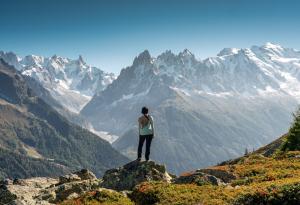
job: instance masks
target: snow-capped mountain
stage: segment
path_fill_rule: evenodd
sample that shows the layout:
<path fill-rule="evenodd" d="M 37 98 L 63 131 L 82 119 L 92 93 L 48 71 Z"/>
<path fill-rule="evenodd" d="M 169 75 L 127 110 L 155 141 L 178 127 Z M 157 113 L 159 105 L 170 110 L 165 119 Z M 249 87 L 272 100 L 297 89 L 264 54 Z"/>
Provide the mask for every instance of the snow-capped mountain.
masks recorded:
<path fill-rule="evenodd" d="M 224 49 L 215 57 L 208 58 L 202 61 L 196 59 L 194 55 L 186 49 L 177 55 L 173 54 L 171 51 L 167 51 L 156 58 L 151 58 L 150 65 L 150 70 L 163 81 L 170 86 L 181 88 L 193 89 L 198 92 L 215 93 L 229 93 L 236 94 L 253 95 L 272 90 L 283 92 L 287 92 L 297 97 L 297 93 L 291 92 L 291 87 L 295 86 L 293 82 L 299 78 L 300 58 L 300 52 L 293 49 L 282 48 L 281 46 L 269 43 L 260 47 L 254 46 L 250 49 L 242 49 L 230 48 Z M 142 69 L 137 69 L 141 76 L 147 73 Z M 139 56 L 141 59 L 148 52 L 146 51 Z"/>
<path fill-rule="evenodd" d="M 156 138 L 153 142 L 152 156 L 155 160 L 166 162 L 169 169 L 178 173 L 183 170 L 197 168 L 215 163 L 242 154 L 245 148 L 251 149 L 267 143 L 287 130 L 291 120 L 290 113 L 296 109 L 300 99 L 299 86 L 300 52 L 293 49 L 285 48 L 274 44 L 268 43 L 262 46 L 255 46 L 245 49 L 228 48 L 224 49 L 215 57 L 199 60 L 190 51 L 185 50 L 177 54 L 167 51 L 155 58 L 145 51 L 135 58 L 132 65 L 123 69 L 117 79 L 104 90 L 97 93 L 81 112 L 85 116 L 89 119 L 95 129 L 112 133 L 121 136 L 113 145 L 130 157 L 135 158 L 137 135 L 137 118 L 140 112 L 140 108 L 145 105 L 149 106 L 156 123 Z"/>
<path fill-rule="evenodd" d="M 111 83 L 115 78 L 114 74 L 110 73 L 106 73 L 98 68 L 90 66 L 83 60 L 82 56 L 75 60 L 58 56 L 47 57 L 31 55 L 26 56 L 22 58 L 11 52 L 6 53 L 4 52 L 0 52 L 0 57 L 9 64 L 13 66 L 24 74 L 32 77 L 39 81 L 45 88 L 49 90 L 52 96 L 65 107 L 71 111 L 78 113 L 82 107 L 86 104 L 95 93 L 105 89 L 107 85 Z"/>

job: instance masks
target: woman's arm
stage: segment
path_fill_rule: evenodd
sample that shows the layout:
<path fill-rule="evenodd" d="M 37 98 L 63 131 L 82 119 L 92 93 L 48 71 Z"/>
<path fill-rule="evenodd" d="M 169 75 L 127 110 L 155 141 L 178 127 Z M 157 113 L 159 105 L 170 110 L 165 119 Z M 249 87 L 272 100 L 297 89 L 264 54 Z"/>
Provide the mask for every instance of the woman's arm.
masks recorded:
<path fill-rule="evenodd" d="M 141 126 L 140 119 L 138 119 L 138 130 L 140 136 L 140 132 Z"/>
<path fill-rule="evenodd" d="M 154 135 L 154 125 L 153 118 L 154 117 L 150 116 L 150 121 L 152 129 L 153 137 Z"/>

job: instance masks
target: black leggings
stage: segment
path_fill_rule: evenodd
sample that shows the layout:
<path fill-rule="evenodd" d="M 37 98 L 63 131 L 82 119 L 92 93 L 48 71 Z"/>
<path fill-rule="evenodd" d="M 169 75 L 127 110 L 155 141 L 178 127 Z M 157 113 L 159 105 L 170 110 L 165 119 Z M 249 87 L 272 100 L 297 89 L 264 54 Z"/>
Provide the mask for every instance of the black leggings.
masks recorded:
<path fill-rule="evenodd" d="M 142 153 L 142 149 L 145 139 L 146 141 L 146 146 L 145 159 L 148 160 L 149 160 L 150 150 L 151 143 L 153 138 L 153 135 L 140 135 L 139 138 L 138 153 L 138 158 L 141 158 Z"/>

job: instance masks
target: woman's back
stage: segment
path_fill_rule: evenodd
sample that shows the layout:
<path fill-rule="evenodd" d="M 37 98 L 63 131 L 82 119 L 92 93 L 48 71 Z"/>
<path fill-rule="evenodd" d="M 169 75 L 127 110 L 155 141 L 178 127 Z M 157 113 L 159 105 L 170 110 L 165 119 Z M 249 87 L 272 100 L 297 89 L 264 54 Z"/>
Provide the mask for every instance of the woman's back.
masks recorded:
<path fill-rule="evenodd" d="M 138 121 L 139 121 L 139 131 L 140 135 L 152 135 L 153 133 L 153 120 L 152 116 L 148 115 L 144 115 L 140 117 Z"/>

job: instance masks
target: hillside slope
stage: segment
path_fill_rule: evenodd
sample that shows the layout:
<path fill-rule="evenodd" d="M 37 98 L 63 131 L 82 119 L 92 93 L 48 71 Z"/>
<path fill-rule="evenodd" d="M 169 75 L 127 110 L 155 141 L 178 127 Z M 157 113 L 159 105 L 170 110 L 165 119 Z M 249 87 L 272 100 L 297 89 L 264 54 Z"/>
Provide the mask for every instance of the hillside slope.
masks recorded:
<path fill-rule="evenodd" d="M 4 160 L 7 162 L 1 169 L 3 176 L 9 177 L 50 176 L 56 176 L 68 170 L 72 170 L 82 168 L 88 168 L 94 171 L 97 175 L 101 175 L 105 170 L 119 165 L 127 161 L 127 158 L 123 156 L 113 149 L 110 144 L 97 136 L 84 129 L 69 122 L 56 111 L 42 100 L 30 89 L 22 75 L 12 67 L 0 60 L 0 147 L 3 154 L 12 153 L 11 157 Z M 10 159 L 14 161 L 14 156 L 19 159 L 21 154 L 24 159 L 22 164 L 14 163 L 10 163 Z M 41 170 L 35 171 L 31 169 Z"/>

